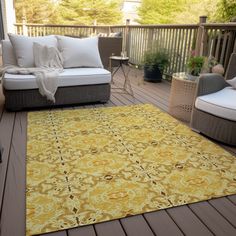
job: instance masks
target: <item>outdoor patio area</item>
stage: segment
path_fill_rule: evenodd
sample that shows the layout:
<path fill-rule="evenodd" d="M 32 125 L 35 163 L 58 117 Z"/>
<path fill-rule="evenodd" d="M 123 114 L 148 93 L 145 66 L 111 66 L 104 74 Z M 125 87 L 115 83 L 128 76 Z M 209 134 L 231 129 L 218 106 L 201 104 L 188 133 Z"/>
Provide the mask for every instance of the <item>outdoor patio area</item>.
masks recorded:
<path fill-rule="evenodd" d="M 196 203 L 129 217 L 121 219 L 62 231 L 54 233 L 44 234 L 50 236 L 126 236 L 146 236 L 161 235 L 174 236 L 181 235 L 198 236 L 213 235 L 232 236 L 236 235 L 236 195 Z M 21 236 L 25 235 L 25 217 L 26 213 L 25 206 L 25 186 L 26 159 L 27 111 L 15 112 L 7 112 L 4 108 L 4 99 L 1 90 L 0 95 L 0 139 L 4 148 L 3 153 L 2 162 L 0 165 L 0 210 L 1 208 L 0 235 L 5 236 Z M 152 104 L 164 111 L 168 112 L 171 83 L 167 81 L 163 81 L 160 83 L 149 83 L 143 81 L 143 72 L 136 69 L 131 69 L 129 76 L 134 93 L 134 97 L 126 93 L 120 93 L 116 90 L 112 89 L 111 97 L 108 103 L 102 104 L 96 104 L 58 108 L 56 109 L 76 109 L 121 106 L 136 104 Z M 123 82 L 123 78 L 119 72 L 114 79 L 115 83 L 112 87 L 120 87 Z M 236 149 L 225 145 L 219 144 L 224 148 L 236 156 Z"/>
<path fill-rule="evenodd" d="M 199 1 L 195 0 L 158 0 L 0 0 L 0 236 L 211 236 L 236 236 L 236 0 Z"/>

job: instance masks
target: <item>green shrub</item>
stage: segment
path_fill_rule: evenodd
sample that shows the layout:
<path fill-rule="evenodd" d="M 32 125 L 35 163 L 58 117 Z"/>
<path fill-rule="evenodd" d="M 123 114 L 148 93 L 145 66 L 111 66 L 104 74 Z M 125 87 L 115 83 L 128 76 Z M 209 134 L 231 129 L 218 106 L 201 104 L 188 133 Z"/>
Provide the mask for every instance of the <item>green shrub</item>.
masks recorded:
<path fill-rule="evenodd" d="M 205 62 L 205 58 L 201 56 L 191 56 L 189 60 L 188 61 L 187 66 L 189 70 L 189 74 L 196 76 L 198 76 L 201 72 L 202 69 Z"/>
<path fill-rule="evenodd" d="M 151 51 L 146 52 L 144 56 L 144 60 L 143 63 L 146 68 L 151 71 L 152 70 L 157 67 L 159 68 L 161 72 L 169 65 L 169 57 L 166 51 L 164 50 L 159 50 L 161 51 L 153 52 L 149 52 Z"/>

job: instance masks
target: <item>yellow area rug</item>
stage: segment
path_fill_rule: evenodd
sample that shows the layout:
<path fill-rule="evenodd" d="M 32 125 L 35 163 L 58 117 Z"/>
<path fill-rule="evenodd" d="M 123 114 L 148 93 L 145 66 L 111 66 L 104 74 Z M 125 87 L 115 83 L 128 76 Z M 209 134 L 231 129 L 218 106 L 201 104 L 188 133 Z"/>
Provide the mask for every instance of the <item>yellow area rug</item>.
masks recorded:
<path fill-rule="evenodd" d="M 236 158 L 218 146 L 192 131 L 167 114 L 150 105 L 133 105 L 135 106 L 107 108 L 33 112 L 28 113 L 27 171 L 27 235 L 38 234 L 106 221 L 123 217 L 186 204 L 236 193 Z"/>

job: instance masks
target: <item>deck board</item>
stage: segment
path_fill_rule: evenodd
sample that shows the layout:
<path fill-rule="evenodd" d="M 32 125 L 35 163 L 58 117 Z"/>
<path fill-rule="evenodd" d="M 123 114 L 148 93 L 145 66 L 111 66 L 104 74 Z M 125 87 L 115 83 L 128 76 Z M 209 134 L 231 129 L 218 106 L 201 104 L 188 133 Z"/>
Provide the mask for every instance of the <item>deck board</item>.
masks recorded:
<path fill-rule="evenodd" d="M 26 130 L 27 124 L 26 113 L 20 112 L 16 114 L 14 131 L 13 134 L 11 147 L 9 157 L 9 163 L 8 170 L 6 178 L 7 178 L 3 200 L 3 203 L 1 219 L 1 229 L 2 235 L 25 235 L 25 217 L 23 217 L 25 214 L 25 191 L 26 185 L 25 180 L 26 162 L 25 158 L 26 154 Z M 12 227 L 12 222 L 14 222 L 14 227 Z"/>
<path fill-rule="evenodd" d="M 3 113 L 0 125 L 0 146 L 2 154 L 2 162 L 0 165 L 0 218 L 1 220 L 1 215 L 3 202 L 3 198 L 5 185 L 6 179 L 7 170 L 9 163 L 9 155 L 11 147 L 12 135 L 14 126 L 15 118 L 15 113 L 11 114 L 12 113 L 3 112 Z"/>
<path fill-rule="evenodd" d="M 226 198 L 220 198 L 216 199 L 210 200 L 208 202 L 222 215 L 235 227 L 236 227 L 236 210 L 235 206 L 231 201 Z"/>
<path fill-rule="evenodd" d="M 1 120 L 4 108 L 4 98 L 2 90 L 1 81 L 0 79 L 0 123 L 1 121 Z"/>
<path fill-rule="evenodd" d="M 226 197 L 233 203 L 236 205 L 236 195 L 233 195 L 231 196 Z"/>
<path fill-rule="evenodd" d="M 142 215 L 136 215 L 138 216 L 133 216 L 121 219 L 120 221 L 127 235 L 128 236 L 153 236 L 155 235 L 147 222 Z"/>
<path fill-rule="evenodd" d="M 202 236 L 208 236 L 213 235 L 213 234 L 205 224 L 194 214 L 188 206 L 178 206 L 180 207 L 175 207 L 167 210 L 168 213 L 182 231 L 186 235 L 197 236 L 201 235 Z"/>
<path fill-rule="evenodd" d="M 90 226 L 85 226 L 72 229 L 68 230 L 67 231 L 68 234 L 66 235 L 71 236 L 96 236 L 96 234 L 93 226 L 89 225 Z M 56 235 L 54 236 L 58 236 L 60 235 Z"/>
<path fill-rule="evenodd" d="M 67 236 L 67 233 L 64 229 L 64 231 L 56 232 L 45 234 L 43 235 L 52 236 Z M 86 236 L 91 236 L 89 235 L 83 235 Z"/>
<path fill-rule="evenodd" d="M 144 214 L 145 219 L 147 220 L 150 226 L 157 236 L 168 236 L 170 235 L 181 236 L 185 235 L 183 233 L 177 225 L 167 213 L 165 210 L 159 210 L 161 211 L 157 211 L 149 213 Z"/>
<path fill-rule="evenodd" d="M 111 221 L 97 224 L 94 225 L 96 233 L 97 236 L 126 236 L 126 234 L 122 227 L 122 226 L 119 220 L 115 220 Z"/>
<path fill-rule="evenodd" d="M 211 235 L 236 235 L 236 195 L 230 196 L 168 209 L 144 214 L 92 225 L 80 227 L 48 234 L 44 234 L 44 236 L 107 236 L 111 235 L 118 236 L 141 236 L 156 235 L 160 236 L 177 235 L 175 236 L 187 235 L 191 236 L 200 235 L 206 236 Z M 0 85 L 0 141 L 4 147 L 3 157 L 4 161 L 0 166 L 0 210 L 0 236 L 21 236 L 25 235 L 25 168 L 26 144 L 26 129 L 27 123 L 26 116 L 27 112 L 9 113 L 4 110 L 4 101 Z M 113 91 L 110 100 L 104 104 L 98 104 L 68 107 L 63 109 L 76 109 L 120 106 L 136 104 L 150 103 L 158 107 L 163 111 L 168 112 L 168 105 L 170 90 L 170 83 L 165 81 L 157 84 L 149 83 L 142 81 L 142 72 L 135 70 L 131 70 L 130 76 L 134 93 L 134 97 L 126 93 L 118 93 Z M 122 86 L 123 78 L 118 72 L 114 87 Z M 229 147 L 225 145 L 221 146 L 236 155 L 236 148 Z"/>
<path fill-rule="evenodd" d="M 220 235 L 225 236 L 223 235 L 231 236 L 235 236 L 236 234 L 236 229 L 227 221 L 225 217 L 221 217 L 223 216 L 218 212 L 206 201 L 204 202 L 202 202 L 191 204 L 189 206 L 193 211 L 215 235 Z"/>

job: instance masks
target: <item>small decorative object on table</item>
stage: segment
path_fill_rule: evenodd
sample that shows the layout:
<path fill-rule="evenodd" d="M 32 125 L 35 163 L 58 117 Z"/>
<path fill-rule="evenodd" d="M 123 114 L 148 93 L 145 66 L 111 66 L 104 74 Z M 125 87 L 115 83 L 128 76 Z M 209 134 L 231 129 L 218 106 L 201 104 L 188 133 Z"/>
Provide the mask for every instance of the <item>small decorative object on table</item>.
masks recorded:
<path fill-rule="evenodd" d="M 224 69 L 222 65 L 217 62 L 216 58 L 212 57 L 214 56 L 209 56 L 208 58 L 201 56 L 195 56 L 195 51 L 192 51 L 191 56 L 187 64 L 189 75 L 188 74 L 188 79 L 192 80 L 196 80 L 200 74 L 201 73 L 215 73 L 223 75 L 224 73 Z"/>
<path fill-rule="evenodd" d="M 122 51 L 121 54 L 122 59 L 123 58 L 127 58 L 127 52 L 126 51 Z"/>
<path fill-rule="evenodd" d="M 204 72 L 208 73 L 212 73 L 212 68 L 218 64 L 218 63 L 215 57 L 211 56 L 210 55 L 207 59 L 205 64 L 206 64 L 204 69 L 207 70 Z"/>
<path fill-rule="evenodd" d="M 212 68 L 212 73 L 215 73 L 223 75 L 224 73 L 224 67 L 220 64 L 218 64 L 213 67 Z"/>
<path fill-rule="evenodd" d="M 144 79 L 145 81 L 154 82 L 161 82 L 163 73 L 163 71 L 169 63 L 169 60 L 167 52 L 164 50 L 159 50 L 161 51 L 154 52 L 150 52 L 150 51 L 145 53 L 144 58 L 143 64 L 144 66 Z"/>
<path fill-rule="evenodd" d="M 215 73 L 223 75 L 224 73 L 224 69 L 223 65 L 219 64 L 215 57 L 211 56 L 209 56 L 206 61 L 203 69 L 203 73 Z"/>

